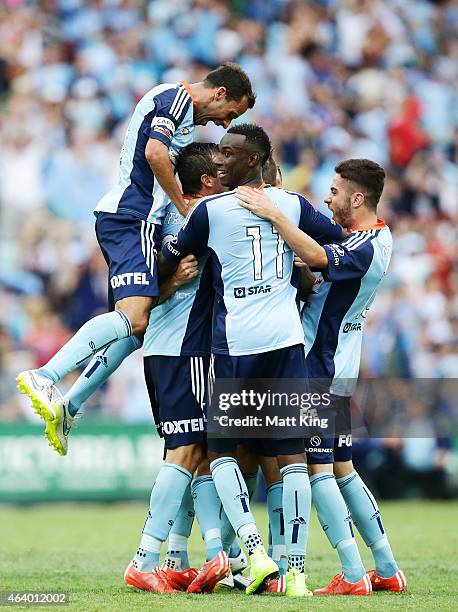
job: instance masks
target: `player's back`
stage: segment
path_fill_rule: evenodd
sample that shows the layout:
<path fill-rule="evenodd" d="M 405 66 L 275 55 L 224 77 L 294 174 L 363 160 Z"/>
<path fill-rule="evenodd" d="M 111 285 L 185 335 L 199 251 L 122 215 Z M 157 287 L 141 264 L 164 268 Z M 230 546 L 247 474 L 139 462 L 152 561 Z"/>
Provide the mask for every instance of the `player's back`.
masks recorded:
<path fill-rule="evenodd" d="M 303 343 L 303 334 L 296 300 L 297 290 L 292 281 L 293 269 L 293 253 L 274 229 L 271 223 L 254 215 L 240 205 L 239 201 L 231 192 L 206 199 L 209 228 L 208 245 L 213 253 L 212 258 L 213 262 L 212 273 L 216 295 L 215 302 L 212 349 L 214 353 L 237 355 L 261 353 Z M 301 214 L 301 205 L 297 195 L 272 187 L 266 187 L 266 193 L 295 225 L 299 225 Z"/>

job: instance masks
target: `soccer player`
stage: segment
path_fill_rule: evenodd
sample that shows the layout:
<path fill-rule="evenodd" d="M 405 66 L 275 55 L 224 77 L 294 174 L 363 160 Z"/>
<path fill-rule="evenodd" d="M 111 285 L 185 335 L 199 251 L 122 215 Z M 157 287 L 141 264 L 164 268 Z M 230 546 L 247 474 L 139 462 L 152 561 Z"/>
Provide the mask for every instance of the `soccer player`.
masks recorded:
<path fill-rule="evenodd" d="M 255 104 L 255 99 L 248 76 L 237 64 L 227 63 L 210 72 L 203 81 L 189 85 L 185 82 L 159 85 L 150 90 L 138 103 L 128 126 L 120 156 L 118 185 L 104 196 L 96 207 L 96 235 L 109 268 L 109 313 L 92 318 L 40 369 L 21 372 L 17 378 L 19 389 L 30 397 L 34 409 L 46 423 L 45 435 L 52 447 L 63 456 L 67 453 L 68 436 L 74 416 L 83 402 L 98 388 L 129 354 L 141 346 L 150 311 L 159 297 L 155 243 L 168 201 L 172 201 L 182 215 L 187 208 L 174 175 L 174 161 L 178 153 L 191 142 L 196 125 L 206 125 L 209 120 L 227 128 L 233 120 Z M 55 384 L 70 372 L 79 368 L 89 357 L 93 358 L 66 397 L 62 398 Z"/>
<path fill-rule="evenodd" d="M 316 595 L 344 594 L 351 595 L 369 595 L 374 590 L 405 591 L 406 582 L 403 572 L 398 568 L 389 545 L 376 501 L 371 493 L 354 469 L 351 459 L 350 397 L 359 372 L 363 328 L 366 316 L 388 267 L 392 249 L 391 232 L 382 219 L 377 218 L 377 207 L 384 185 L 385 172 L 377 163 L 365 159 L 349 159 L 338 164 L 326 203 L 333 214 L 333 219 L 349 231 L 348 237 L 342 242 L 322 246 L 299 230 L 263 194 L 241 188 L 235 191 L 250 211 L 270 220 L 280 234 L 307 265 L 319 270 L 314 290 L 301 314 L 305 337 L 307 374 L 309 379 L 328 380 L 332 410 L 326 413 L 336 419 L 337 438 L 322 439 L 319 447 L 307 449 L 313 500 L 316 506 L 320 522 L 332 546 L 337 549 L 343 569 L 328 586 L 315 591 Z M 363 539 L 373 554 L 376 568 L 367 575 L 354 538 L 347 507 Z M 346 429 L 341 429 L 341 419 L 346 420 Z"/>
<path fill-rule="evenodd" d="M 125 573 L 125 583 L 147 590 L 168 592 L 171 584 L 178 589 L 193 592 L 211 591 L 219 579 L 225 577 L 229 571 L 229 562 L 226 553 L 219 554 L 210 570 L 205 572 L 205 582 L 199 579 L 198 570 L 190 569 L 186 558 L 181 559 L 187 567 L 176 566 L 158 570 L 161 545 L 167 538 L 182 505 L 189 502 L 191 480 L 196 469 L 205 457 L 204 451 L 207 393 L 207 379 L 210 359 L 211 321 L 214 294 L 210 277 L 210 264 L 207 256 L 201 257 L 198 262 L 188 255 L 188 278 L 193 279 L 180 289 L 172 276 L 161 285 L 161 295 L 177 291 L 151 311 L 150 318 L 143 345 L 145 377 L 158 430 L 165 440 L 166 456 L 151 493 L 150 506 L 137 553 Z M 209 143 L 189 144 L 179 155 L 175 164 L 186 200 L 192 205 L 198 198 L 223 192 L 215 164 L 216 145 Z M 168 203 L 162 228 L 163 245 L 176 236 L 185 220 L 173 203 Z M 183 536 L 176 533 L 168 547 L 180 547 Z M 187 520 L 186 529 L 192 527 Z"/>
<path fill-rule="evenodd" d="M 291 282 L 293 266 L 293 253 L 274 232 L 271 223 L 255 219 L 240 207 L 233 191 L 222 195 L 204 198 L 193 209 L 176 239 L 169 242 L 163 247 L 161 264 L 171 272 L 181 258 L 190 253 L 199 256 L 209 252 L 216 295 L 213 319 L 212 353 L 214 378 L 305 378 L 304 336 L 296 303 L 297 290 Z M 305 460 L 303 439 L 270 439 L 264 454 L 277 456 L 283 479 L 283 500 L 288 558 L 287 596 L 311 595 L 305 584 L 304 563 L 310 508 L 310 487 Z M 252 583 L 246 589 L 247 594 L 255 593 L 265 578 L 278 571 L 278 566 L 266 554 L 249 507 L 248 493 L 235 457 L 237 439 L 208 439 L 210 465 L 214 482 L 225 511 L 236 533 L 242 540 L 250 555 Z M 261 127 L 245 124 L 231 128 L 219 144 L 219 174 L 222 184 L 232 189 L 239 184 L 253 187 L 262 185 L 262 166 L 271 153 L 270 139 Z M 268 186 L 266 190 L 294 224 L 309 232 L 322 243 L 341 239 L 343 230 L 317 211 L 301 196 Z M 239 288 L 262 285 L 271 286 L 270 292 L 248 294 Z"/>

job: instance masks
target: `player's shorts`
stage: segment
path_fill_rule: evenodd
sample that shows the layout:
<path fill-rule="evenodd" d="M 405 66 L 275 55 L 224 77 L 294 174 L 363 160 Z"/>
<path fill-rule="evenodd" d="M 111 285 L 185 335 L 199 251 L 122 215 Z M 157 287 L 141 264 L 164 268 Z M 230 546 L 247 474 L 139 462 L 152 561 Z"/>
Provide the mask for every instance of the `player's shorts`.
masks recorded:
<path fill-rule="evenodd" d="M 277 379 L 300 378 L 305 379 L 306 373 L 304 347 L 301 343 L 293 346 L 257 354 L 238 356 L 232 356 L 215 354 L 213 364 L 215 378 L 259 379 Z"/>
<path fill-rule="evenodd" d="M 335 435 L 328 437 L 313 436 L 305 440 L 305 444 L 307 455 L 307 462 L 310 464 L 332 464 L 337 461 L 348 461 L 352 459 L 352 441 L 351 424 L 350 397 L 342 397 L 330 394 L 331 404 L 326 410 L 318 411 L 320 418 L 328 418 L 329 424 L 329 428 Z"/>
<path fill-rule="evenodd" d="M 159 290 L 156 259 L 156 250 L 155 245 L 159 239 L 159 227 L 140 219 L 133 215 L 116 213 L 98 212 L 95 226 L 97 239 L 109 269 L 108 294 L 109 310 L 113 310 L 116 302 L 126 297 L 137 296 L 155 297 L 159 296 Z"/>
<path fill-rule="evenodd" d="M 191 444 L 205 442 L 206 430 L 207 382 L 210 357 L 168 356 L 146 356 L 144 360 L 145 381 L 147 386 L 154 418 L 159 435 L 165 439 L 165 447 L 170 449 Z"/>
<path fill-rule="evenodd" d="M 305 378 L 305 359 L 304 348 L 302 344 L 263 353 L 241 356 L 213 355 L 212 374 L 214 378 L 259 379 L 272 379 Z M 268 456 L 299 454 L 304 452 L 304 440 L 300 438 L 208 438 L 207 446 L 210 451 L 221 453 L 225 452 L 234 453 L 238 443 L 246 443 L 250 449 L 257 454 Z"/>

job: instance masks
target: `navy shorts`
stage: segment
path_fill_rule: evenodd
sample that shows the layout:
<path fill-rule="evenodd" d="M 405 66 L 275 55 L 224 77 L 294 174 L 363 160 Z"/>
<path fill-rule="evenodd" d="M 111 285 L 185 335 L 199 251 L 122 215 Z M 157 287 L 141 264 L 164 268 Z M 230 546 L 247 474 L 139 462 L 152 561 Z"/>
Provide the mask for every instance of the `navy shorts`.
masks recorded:
<path fill-rule="evenodd" d="M 206 436 L 206 408 L 208 395 L 207 382 L 210 357 L 170 356 L 146 356 L 144 360 L 144 373 L 154 418 L 159 435 L 165 439 L 165 447 L 170 449 L 196 443 L 204 443 Z"/>
<path fill-rule="evenodd" d="M 214 354 L 214 374 L 215 378 L 259 379 L 277 379 L 300 378 L 305 379 L 306 372 L 304 346 L 301 344 L 293 346 L 257 354 L 238 356 L 233 356 Z"/>
<path fill-rule="evenodd" d="M 159 293 L 155 246 L 159 237 L 158 227 L 132 215 L 115 213 L 98 212 L 95 226 L 97 239 L 109 269 L 108 294 L 109 310 L 113 310 L 116 302 L 126 297 L 135 296 L 158 297 Z"/>
<path fill-rule="evenodd" d="M 330 394 L 331 406 L 324 411 L 319 411 L 319 417 L 328 418 L 330 431 L 335 432 L 335 436 L 326 437 L 314 436 L 305 440 L 307 456 L 307 462 L 310 464 L 332 464 L 337 461 L 348 461 L 352 459 L 352 443 L 351 424 L 350 397 L 342 397 Z"/>
<path fill-rule="evenodd" d="M 258 379 L 271 379 L 305 378 L 305 357 L 304 348 L 301 344 L 263 353 L 241 356 L 213 355 L 213 362 L 212 373 L 217 378 Z M 234 452 L 238 443 L 247 443 L 250 449 L 260 455 L 271 456 L 299 454 L 304 452 L 304 440 L 300 438 L 250 438 L 246 439 L 230 438 L 208 438 L 207 445 L 209 450 L 217 453 Z"/>

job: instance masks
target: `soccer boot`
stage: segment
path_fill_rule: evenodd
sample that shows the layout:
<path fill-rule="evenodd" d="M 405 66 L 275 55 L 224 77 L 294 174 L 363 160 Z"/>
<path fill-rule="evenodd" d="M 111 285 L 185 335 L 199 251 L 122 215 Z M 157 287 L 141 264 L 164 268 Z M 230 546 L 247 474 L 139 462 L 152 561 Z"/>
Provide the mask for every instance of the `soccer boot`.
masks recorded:
<path fill-rule="evenodd" d="M 367 573 L 371 582 L 373 591 L 384 591 L 401 592 L 407 590 L 407 582 L 403 571 L 399 569 L 393 577 L 385 578 L 377 575 L 376 570 L 371 570 Z"/>
<path fill-rule="evenodd" d="M 285 592 L 287 597 L 308 597 L 313 595 L 312 591 L 309 590 L 306 585 L 306 575 L 298 570 L 294 568 L 289 568 L 286 574 L 286 590 Z"/>
<path fill-rule="evenodd" d="M 63 456 L 67 454 L 68 446 L 68 435 L 72 426 L 73 419 L 68 410 L 68 400 L 63 398 L 56 386 L 48 378 L 38 375 L 36 370 L 28 370 L 20 373 L 16 379 L 18 385 L 18 389 L 24 394 L 28 395 L 31 400 L 35 412 L 46 422 L 46 426 L 44 434 L 50 444 L 59 454 Z"/>
<path fill-rule="evenodd" d="M 179 591 L 186 591 L 188 587 L 196 577 L 198 573 L 198 568 L 190 568 L 183 570 L 178 571 L 168 567 L 165 563 L 161 565 L 161 571 L 163 576 L 165 576 L 168 585 L 175 589 Z"/>
<path fill-rule="evenodd" d="M 215 587 L 214 592 L 221 592 L 234 589 L 235 588 L 234 577 L 232 573 L 232 571 L 230 571 L 227 577 L 224 578 L 217 583 Z"/>
<path fill-rule="evenodd" d="M 248 565 L 246 557 L 242 550 L 237 557 L 229 557 L 230 567 L 231 571 L 234 576 L 242 572 Z"/>
<path fill-rule="evenodd" d="M 197 575 L 187 588 L 187 593 L 193 593 L 212 592 L 218 582 L 229 575 L 230 569 L 229 560 L 227 555 L 224 551 L 220 551 L 212 560 L 207 561 L 199 571 Z"/>
<path fill-rule="evenodd" d="M 358 596 L 367 595 L 371 595 L 372 591 L 372 585 L 369 577 L 366 573 L 357 583 L 352 583 L 345 581 L 343 573 L 335 575 L 328 586 L 314 590 L 313 594 L 318 596 L 323 595 L 354 595 Z"/>
<path fill-rule="evenodd" d="M 135 566 L 133 562 L 131 562 L 126 569 L 124 575 L 124 580 L 127 586 L 136 588 L 141 590 L 162 593 L 173 593 L 178 592 L 168 584 L 164 573 L 159 568 L 155 568 L 153 571 L 147 572 L 140 572 Z"/>
<path fill-rule="evenodd" d="M 266 589 L 268 593 L 278 594 L 282 594 L 286 593 L 286 575 L 279 575 L 278 577 L 274 578 L 265 579 Z"/>
<path fill-rule="evenodd" d="M 246 589 L 246 594 L 254 594 L 261 588 L 264 581 L 267 578 L 278 573 L 279 569 L 277 565 L 267 554 L 263 546 L 259 545 L 250 556 L 250 568 L 251 582 Z"/>

